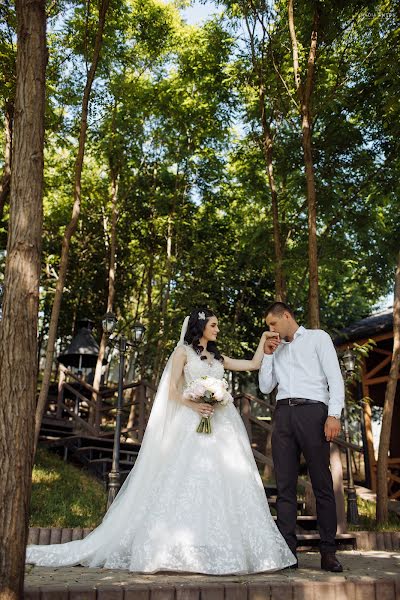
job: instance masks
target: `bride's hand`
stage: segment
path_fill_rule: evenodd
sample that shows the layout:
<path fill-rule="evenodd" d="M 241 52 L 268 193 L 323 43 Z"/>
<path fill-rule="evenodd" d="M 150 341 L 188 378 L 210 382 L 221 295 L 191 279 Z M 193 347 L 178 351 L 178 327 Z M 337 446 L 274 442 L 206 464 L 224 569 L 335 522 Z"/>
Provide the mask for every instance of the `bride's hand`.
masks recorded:
<path fill-rule="evenodd" d="M 195 411 L 201 416 L 203 416 L 207 417 L 212 415 L 214 411 L 214 410 L 213 406 L 207 403 L 199 403 L 191 401 L 190 402 L 189 407 L 193 409 Z"/>
<path fill-rule="evenodd" d="M 278 333 L 268 331 L 270 332 L 264 332 L 267 334 L 264 341 L 264 354 L 271 355 L 276 349 L 280 344 L 280 337 Z"/>

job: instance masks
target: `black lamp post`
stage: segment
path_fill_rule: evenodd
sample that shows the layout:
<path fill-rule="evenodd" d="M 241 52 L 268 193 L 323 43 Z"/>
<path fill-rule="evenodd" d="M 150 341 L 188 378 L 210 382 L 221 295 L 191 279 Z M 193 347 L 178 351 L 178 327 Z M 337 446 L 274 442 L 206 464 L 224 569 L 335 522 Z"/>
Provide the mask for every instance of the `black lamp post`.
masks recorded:
<path fill-rule="evenodd" d="M 109 344 L 118 350 L 119 354 L 118 396 L 117 401 L 116 417 L 112 461 L 112 467 L 109 476 L 109 480 L 107 506 L 107 510 L 111 505 L 115 498 L 120 488 L 120 469 L 119 465 L 120 455 L 121 420 L 122 416 L 123 400 L 123 381 L 125 369 L 125 360 L 128 347 L 137 348 L 142 341 L 145 331 L 145 327 L 140 323 L 135 323 L 132 328 L 132 341 L 129 341 L 124 335 L 115 336 L 109 339 Z M 117 319 L 113 313 L 107 311 L 102 320 L 103 331 L 106 335 L 110 335 L 114 330 L 117 323 Z"/>
<path fill-rule="evenodd" d="M 352 470 L 351 457 L 351 451 L 349 445 L 346 445 L 346 455 L 347 477 L 347 487 L 346 491 L 347 495 L 347 519 L 349 523 L 357 525 L 359 521 L 356 490 L 355 490 Z M 347 376 L 355 372 L 356 360 L 356 356 L 348 347 L 341 358 L 345 371 L 345 375 Z M 345 442 L 350 445 L 349 425 L 348 420 L 347 403 L 345 398 L 343 413 Z"/>

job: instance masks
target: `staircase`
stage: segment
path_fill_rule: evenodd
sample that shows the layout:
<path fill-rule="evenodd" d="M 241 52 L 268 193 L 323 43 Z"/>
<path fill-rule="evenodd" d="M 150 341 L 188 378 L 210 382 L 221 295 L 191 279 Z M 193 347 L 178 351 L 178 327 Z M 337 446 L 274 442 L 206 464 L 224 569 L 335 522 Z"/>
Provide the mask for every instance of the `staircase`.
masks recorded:
<path fill-rule="evenodd" d="M 41 445 L 62 453 L 64 459 L 84 467 L 106 485 L 108 481 L 108 474 L 111 469 L 113 446 L 113 439 L 97 436 L 73 433 L 73 422 L 51 417 L 45 417 L 42 422 L 42 426 L 40 434 L 40 441 Z M 120 468 L 121 482 L 123 482 L 134 464 L 140 448 L 140 444 L 121 442 L 120 451 Z"/>
<path fill-rule="evenodd" d="M 298 511 L 296 532 L 298 543 L 297 551 L 303 551 L 318 550 L 319 542 L 319 535 L 317 525 L 317 519 L 316 515 L 312 515 L 304 514 L 306 509 L 304 501 L 298 500 Z M 352 532 L 350 533 L 338 533 L 336 536 L 336 542 L 339 550 L 352 550 L 356 548 L 356 535 Z M 264 488 L 273 518 L 276 520 L 276 506 L 277 492 L 276 487 L 272 484 L 265 484 Z"/>
<path fill-rule="evenodd" d="M 58 441 L 69 437 L 73 434 L 73 422 L 65 419 L 54 417 L 44 416 L 42 420 L 41 428 L 40 433 L 40 443 L 50 444 L 52 440 Z"/>

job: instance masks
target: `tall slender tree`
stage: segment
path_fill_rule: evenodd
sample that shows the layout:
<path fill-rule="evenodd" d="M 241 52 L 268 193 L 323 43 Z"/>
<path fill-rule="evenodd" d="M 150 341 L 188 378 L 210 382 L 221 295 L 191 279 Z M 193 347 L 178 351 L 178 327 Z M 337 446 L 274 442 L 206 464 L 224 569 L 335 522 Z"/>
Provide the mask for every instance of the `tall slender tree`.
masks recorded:
<path fill-rule="evenodd" d="M 11 174 L 12 152 L 12 135 L 13 129 L 14 107 L 14 100 L 11 99 L 6 102 L 4 114 L 4 130 L 5 138 L 4 161 L 3 174 L 0 181 L 0 220 L 2 219 L 4 208 L 10 193 Z"/>
<path fill-rule="evenodd" d="M 393 344 L 392 358 L 388 381 L 385 394 L 378 454 L 377 471 L 377 494 L 376 517 L 378 524 L 384 524 L 388 519 L 388 488 L 387 484 L 388 458 L 395 397 L 398 384 L 400 365 L 400 252 L 398 252 L 397 266 L 395 278 L 393 314 L 393 331 L 394 335 Z"/>
<path fill-rule="evenodd" d="M 99 8 L 98 21 L 91 65 L 87 73 L 87 77 L 82 100 L 79 140 L 74 173 L 74 180 L 73 203 L 71 219 L 65 230 L 62 245 L 60 264 L 49 328 L 44 371 L 42 383 L 36 411 L 35 426 L 35 450 L 38 442 L 42 418 L 46 403 L 51 376 L 58 323 L 62 298 L 67 272 L 70 244 L 78 225 L 81 205 L 81 183 L 88 122 L 88 115 L 90 96 L 100 56 L 107 13 L 111 0 L 102 0 Z"/>
<path fill-rule="evenodd" d="M 278 121 L 277 96 L 281 96 L 281 90 L 274 89 L 275 95 L 272 91 L 272 86 L 267 86 L 267 78 L 275 80 L 275 74 L 273 66 L 272 45 L 269 33 L 272 18 L 265 1 L 259 6 L 251 2 L 249 9 L 245 3 L 244 16 L 249 42 L 253 75 L 258 96 L 258 109 L 262 132 L 262 139 L 261 143 L 268 181 L 271 199 L 271 209 L 273 228 L 274 262 L 275 278 L 275 300 L 286 302 L 286 279 L 283 262 L 283 256 L 284 250 L 282 241 L 278 192 L 274 168 L 273 156 L 274 152 L 275 128 Z"/>
<path fill-rule="evenodd" d="M 37 372 L 37 332 L 39 283 L 41 260 L 43 169 L 46 49 L 46 23 L 45 0 L 16 0 L 17 26 L 17 53 L 13 164 L 11 178 L 10 217 L 8 236 L 3 317 L 0 328 L 0 455 L 2 470 L 0 485 L 0 535 L 2 550 L 0 554 L 0 597 L 4 600 L 16 600 L 23 597 L 25 547 L 27 535 L 34 436 L 33 416 L 35 408 Z"/>
<path fill-rule="evenodd" d="M 308 320 L 311 328 L 320 328 L 319 302 L 318 268 L 317 227 L 317 202 L 312 145 L 312 130 L 313 122 L 311 104 L 314 87 L 314 79 L 319 21 L 319 10 L 318 1 L 315 4 L 305 80 L 302 77 L 299 58 L 299 45 L 296 32 L 294 14 L 293 0 L 288 0 L 288 20 L 292 49 L 294 78 L 296 90 L 298 95 L 301 120 L 302 138 L 306 179 L 308 218 L 308 255 L 309 277 L 309 293 Z"/>

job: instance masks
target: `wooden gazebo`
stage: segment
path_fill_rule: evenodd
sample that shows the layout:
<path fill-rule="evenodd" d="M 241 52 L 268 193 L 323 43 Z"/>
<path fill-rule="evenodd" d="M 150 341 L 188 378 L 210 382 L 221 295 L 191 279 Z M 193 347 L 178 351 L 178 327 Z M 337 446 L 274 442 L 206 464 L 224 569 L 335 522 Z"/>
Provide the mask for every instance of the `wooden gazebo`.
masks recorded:
<path fill-rule="evenodd" d="M 363 403 L 367 453 L 370 472 L 369 473 L 372 489 L 376 490 L 376 461 L 374 452 L 371 422 L 371 405 L 383 406 L 392 356 L 393 344 L 393 312 L 391 308 L 363 319 L 339 331 L 334 341 L 338 350 L 344 350 L 348 347 L 352 347 L 354 343 L 361 345 L 373 339 L 376 344 L 364 361 L 362 373 L 362 396 L 371 400 Z M 390 498 L 400 499 L 400 386 L 397 386 L 394 409 L 390 445 L 388 484 Z"/>

